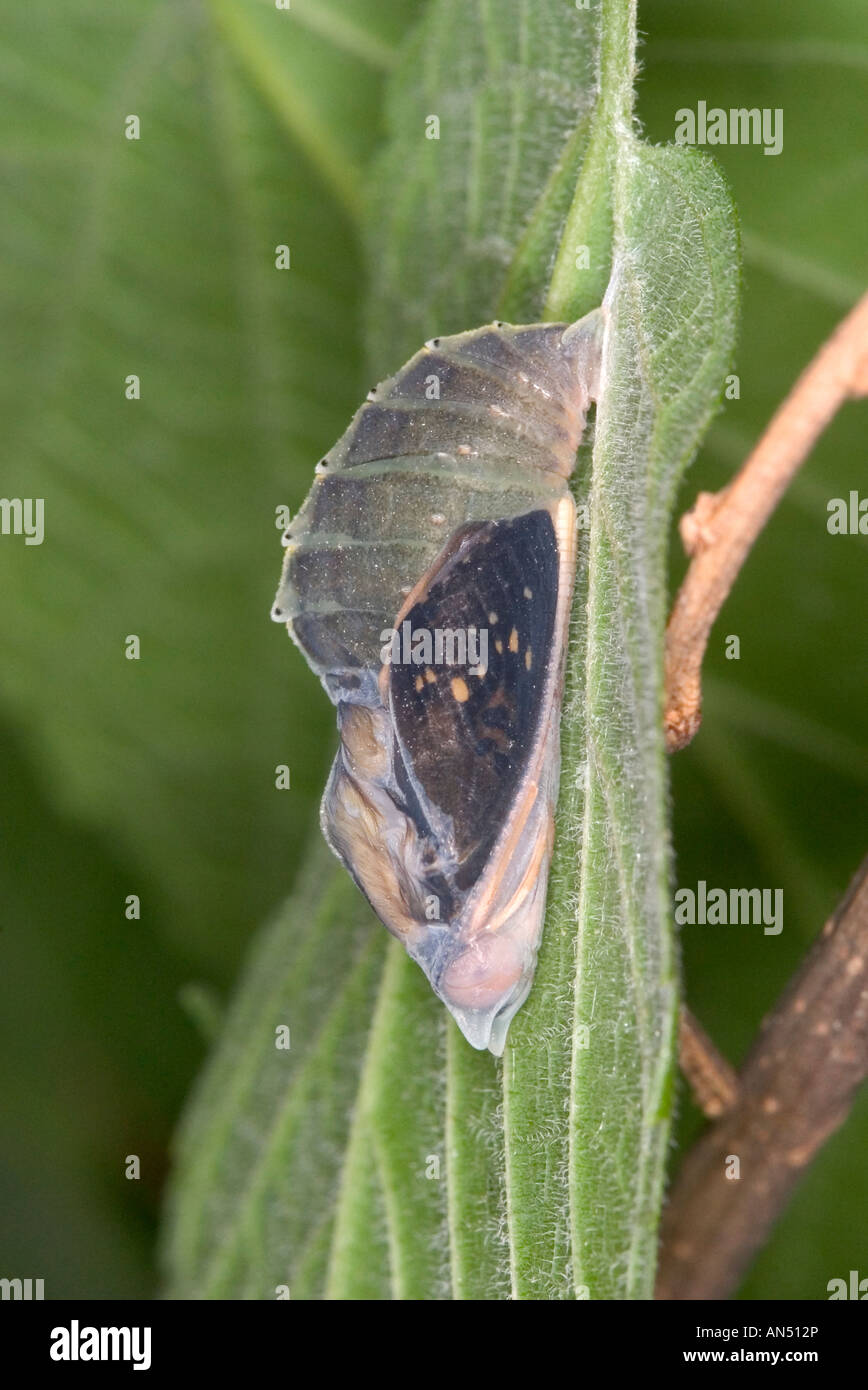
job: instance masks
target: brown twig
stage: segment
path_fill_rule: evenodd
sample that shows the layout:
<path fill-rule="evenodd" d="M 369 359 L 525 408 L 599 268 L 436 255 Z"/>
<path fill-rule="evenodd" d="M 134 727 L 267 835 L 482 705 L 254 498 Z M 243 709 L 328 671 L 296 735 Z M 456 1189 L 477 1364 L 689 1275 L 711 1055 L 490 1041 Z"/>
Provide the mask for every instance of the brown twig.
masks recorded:
<path fill-rule="evenodd" d="M 686 1157 L 663 1215 L 661 1260 L 656 1297 L 675 1300 L 722 1298 L 731 1293 L 815 1154 L 847 1116 L 857 1089 L 868 1074 L 868 861 L 866 857 L 841 903 L 765 1023 L 740 1073 L 736 1103 L 698 1142 Z"/>
<path fill-rule="evenodd" d="M 733 1108 L 738 1092 L 738 1079 L 736 1071 L 720 1052 L 687 1006 L 683 1003 L 679 1017 L 679 1064 L 697 1103 L 708 1118 L 716 1118 Z"/>
<path fill-rule="evenodd" d="M 686 745 L 696 733 L 701 719 L 701 666 L 711 628 L 753 543 L 814 443 L 845 400 L 868 394 L 868 294 L 847 316 L 798 380 L 732 484 L 716 494 L 700 493 L 693 510 L 684 515 L 679 528 L 691 563 L 672 610 L 666 634 L 666 700 L 665 723 L 667 746 L 671 752 Z"/>

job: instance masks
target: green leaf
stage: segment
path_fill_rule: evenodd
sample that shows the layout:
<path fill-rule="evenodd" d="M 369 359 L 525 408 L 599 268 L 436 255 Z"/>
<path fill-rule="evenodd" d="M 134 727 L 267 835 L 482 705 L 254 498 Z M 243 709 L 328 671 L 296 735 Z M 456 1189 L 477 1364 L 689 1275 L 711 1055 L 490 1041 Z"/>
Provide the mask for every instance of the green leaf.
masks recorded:
<path fill-rule="evenodd" d="M 377 127 L 382 70 L 413 10 L 400 0 L 275 6 L 221 0 L 213 5 L 66 6 L 61 26 L 52 5 L 6 6 L 2 69 L 6 117 L 3 311 L 7 327 L 0 400 L 7 421 L 3 495 L 45 498 L 44 545 L 0 545 L 1 702 L 21 726 L 48 793 L 61 808 L 97 828 L 154 887 L 147 912 L 204 971 L 226 975 L 238 955 L 240 930 L 284 897 L 323 775 L 331 712 L 268 615 L 282 560 L 274 509 L 301 497 L 314 460 L 337 435 L 364 387 L 358 328 L 361 270 L 356 231 L 332 195 L 349 169 L 355 181 Z M 286 711 L 309 703 L 303 738 L 291 727 Z M 275 766 L 291 765 L 292 793 L 275 791 Z M 275 246 L 290 244 L 292 270 L 275 269 Z M 125 660 L 125 637 L 141 639 L 141 660 Z M 141 139 L 125 139 L 125 117 L 140 116 Z M 127 375 L 140 376 L 141 399 L 125 399 Z M 11 144 L 12 128 L 28 130 L 26 150 Z"/>
<path fill-rule="evenodd" d="M 323 1071 L 323 1041 L 313 1034 L 299 1067 L 348 1104 L 343 1165 L 317 1190 L 279 1206 L 286 1174 L 307 1170 L 301 1152 L 324 1142 L 320 1122 L 291 1090 L 280 1104 L 293 1123 L 280 1138 L 263 1094 L 275 1069 L 263 1031 L 245 1040 L 242 1018 L 256 1015 L 256 982 L 270 978 L 277 953 L 274 935 L 255 959 L 225 1040 L 187 1126 L 175 1190 L 172 1247 L 176 1290 L 206 1296 L 261 1288 L 279 1250 L 304 1289 L 339 1298 L 650 1298 L 671 1102 L 677 992 L 669 894 L 670 866 L 661 707 L 666 542 L 675 489 L 719 395 L 733 340 L 737 253 L 731 206 L 720 176 L 700 156 L 642 146 L 632 134 L 633 15 L 615 0 L 590 13 L 565 5 L 527 12 L 520 3 L 470 6 L 436 0 L 408 49 L 390 99 L 390 143 L 376 171 L 370 239 L 374 284 L 369 319 L 373 361 L 393 366 L 430 332 L 469 327 L 492 317 L 498 305 L 572 313 L 598 299 L 612 271 L 602 395 L 593 448 L 584 448 L 576 475 L 577 500 L 589 504 L 591 521 L 577 584 L 564 715 L 562 788 L 545 936 L 531 998 L 514 1023 L 502 1064 L 467 1047 L 397 942 L 388 946 L 360 1062 L 328 1049 L 334 1072 Z M 233 1191 L 228 1117 L 221 1138 L 211 1117 L 217 1094 L 244 1134 L 255 1133 L 255 1193 Z M 309 951 L 324 951 L 339 923 L 326 909 Z M 440 114 L 440 139 L 425 142 L 426 117 Z M 206 1266 L 200 1247 L 215 1240 L 215 1209 L 220 1250 Z M 592 251 L 588 270 L 576 266 L 576 242 Z M 295 1009 L 308 1007 L 298 978 L 290 995 Z M 431 246 L 452 248 L 431 273 Z M 309 1278 L 312 1242 L 320 1283 Z"/>
<path fill-rule="evenodd" d="M 376 376 L 393 370 L 432 335 L 463 331 L 501 313 L 515 322 L 539 322 L 543 317 L 549 274 L 580 181 L 590 204 L 607 200 L 606 176 L 587 176 L 582 161 L 600 123 L 593 92 L 597 60 L 599 10 L 580 10 L 566 0 L 534 7 L 483 0 L 433 0 L 405 50 L 390 89 L 387 113 L 390 138 L 369 179 L 368 247 L 372 281 L 368 322 L 371 367 Z M 600 303 L 608 278 L 609 239 L 595 238 L 590 266 L 576 292 L 586 310 Z"/>
<path fill-rule="evenodd" d="M 174 1198 L 168 1250 L 173 1296 L 189 1298 L 226 1297 L 273 1298 L 278 1287 L 289 1283 L 292 1297 L 321 1292 L 334 1218 L 334 1191 L 346 1162 L 343 1156 L 385 953 L 384 934 L 372 931 L 371 914 L 346 876 L 333 874 L 322 891 L 329 853 L 319 842 L 310 856 L 295 895 L 257 943 L 214 1060 L 202 1080 L 178 1138 L 176 1154 L 184 1179 Z M 287 1028 L 289 1046 L 278 1047 L 279 1029 Z"/>
<path fill-rule="evenodd" d="M 397 42 L 407 21 L 407 5 L 396 0 L 360 5 L 349 0 L 295 0 L 291 7 L 279 11 L 271 0 L 207 0 L 221 33 L 278 119 L 310 159 L 350 216 L 357 217 L 360 211 L 362 170 L 379 130 L 378 75 L 391 69 L 397 60 Z"/>
<path fill-rule="evenodd" d="M 731 205 L 723 181 L 708 162 L 681 151 L 644 147 L 628 137 L 619 153 L 614 199 L 615 235 L 610 331 L 588 497 L 590 512 L 586 637 L 574 642 L 565 721 L 571 742 L 563 764 L 565 788 L 558 816 L 559 874 L 553 882 L 549 923 L 564 943 L 577 917 L 579 943 L 575 993 L 575 1024 L 586 1026 L 589 1038 L 575 1040 L 572 1061 L 569 1165 L 574 1279 L 594 1297 L 650 1298 L 656 1262 L 656 1225 L 662 1196 L 673 1083 L 677 982 L 671 919 L 668 801 L 662 738 L 662 639 L 666 616 L 665 553 L 675 489 L 709 419 L 730 357 L 735 325 L 737 250 Z M 518 1070 L 527 1056 L 518 1037 L 513 1055 Z M 524 1075 L 524 1094 L 534 1095 L 535 1077 Z M 577 626 L 586 622 L 580 595 L 576 608 Z M 580 845 L 575 863 L 569 863 L 572 844 Z"/>

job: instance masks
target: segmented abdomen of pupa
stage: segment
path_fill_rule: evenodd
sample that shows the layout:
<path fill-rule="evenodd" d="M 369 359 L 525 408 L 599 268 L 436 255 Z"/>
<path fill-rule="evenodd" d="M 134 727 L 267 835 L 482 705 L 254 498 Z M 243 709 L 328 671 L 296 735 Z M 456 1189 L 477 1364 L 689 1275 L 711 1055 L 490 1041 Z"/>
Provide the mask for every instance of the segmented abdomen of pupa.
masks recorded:
<path fill-rule="evenodd" d="M 432 340 L 395 375 L 374 388 L 342 437 L 317 466 L 313 489 L 287 531 L 284 570 L 272 616 L 285 622 L 334 702 L 376 703 L 381 631 L 392 626 L 404 598 L 462 523 L 513 517 L 562 497 L 573 468 L 589 402 L 588 369 L 597 352 L 598 316 L 594 314 L 574 325 L 550 324 L 523 327 L 495 324 L 463 334 Z"/>

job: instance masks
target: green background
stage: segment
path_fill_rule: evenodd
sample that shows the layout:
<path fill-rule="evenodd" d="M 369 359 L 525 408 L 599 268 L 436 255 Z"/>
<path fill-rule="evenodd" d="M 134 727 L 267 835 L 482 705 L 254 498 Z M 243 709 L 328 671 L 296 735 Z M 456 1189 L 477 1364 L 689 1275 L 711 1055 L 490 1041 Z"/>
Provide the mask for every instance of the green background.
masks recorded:
<path fill-rule="evenodd" d="M 3 0 L 2 257 L 2 495 L 46 498 L 45 545 L 0 537 L 0 902 L 0 1276 L 45 1278 L 47 1296 L 130 1297 L 155 1292 L 155 1233 L 170 1134 L 250 935 L 287 893 L 302 857 L 333 745 L 331 706 L 282 632 L 267 620 L 281 558 L 273 508 L 302 501 L 315 462 L 335 440 L 367 389 L 360 333 L 366 271 L 357 227 L 364 165 L 378 145 L 382 85 L 420 3 L 392 0 L 295 0 L 278 36 L 266 0 L 112 6 L 105 0 L 19 7 Z M 864 485 L 865 405 L 850 405 L 834 423 L 759 542 L 711 638 L 703 731 L 672 767 L 677 884 L 783 888 L 784 930 L 685 927 L 682 936 L 688 999 L 719 1045 L 736 1061 L 865 852 L 868 721 L 864 624 L 866 538 L 828 536 L 825 503 Z M 865 287 L 867 48 L 861 2 L 699 5 L 660 0 L 642 7 L 638 112 L 648 140 L 671 141 L 679 107 L 782 107 L 784 147 L 776 158 L 755 147 L 714 148 L 739 205 L 744 245 L 743 323 L 735 366 L 742 392 L 720 412 L 684 489 L 682 503 L 728 479 L 803 364 Z M 868 1266 L 862 1231 L 868 1229 L 866 1100 L 823 1151 L 742 1290 L 749 1297 L 824 1298 L 828 1280 Z M 700 1120 L 685 1097 L 679 1139 L 689 1140 Z M 274 246 L 291 244 L 292 271 L 274 270 Z M 291 765 L 292 790 L 275 790 L 274 767 Z M 124 400 L 127 374 L 141 376 L 142 400 Z M 142 140 L 124 139 L 124 118 L 140 115 Z M 141 636 L 141 661 L 123 657 L 128 633 Z M 740 636 L 740 661 L 724 660 L 725 635 Z M 124 1178 L 126 1155 L 141 1156 L 141 1181 Z M 124 899 L 141 896 L 141 921 L 125 920 Z M 684 566 L 673 544 L 673 583 Z"/>

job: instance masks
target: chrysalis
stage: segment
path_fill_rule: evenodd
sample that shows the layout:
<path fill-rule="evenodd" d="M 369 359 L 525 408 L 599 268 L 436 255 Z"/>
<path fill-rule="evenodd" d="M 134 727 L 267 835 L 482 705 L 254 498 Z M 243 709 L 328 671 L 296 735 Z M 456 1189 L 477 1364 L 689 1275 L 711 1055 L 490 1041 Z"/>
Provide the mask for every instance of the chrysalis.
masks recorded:
<path fill-rule="evenodd" d="M 341 742 L 320 808 L 323 832 L 388 929 L 403 942 L 474 1047 L 501 1055 L 509 1024 L 530 990 L 543 920 L 559 770 L 559 714 L 576 545 L 576 515 L 568 483 L 599 374 L 601 316 L 598 310 L 572 326 L 550 324 L 516 327 L 500 323 L 433 341 L 369 395 L 342 438 L 317 467 L 312 490 L 284 537 L 286 552 L 273 618 L 284 623 L 336 705 Z"/>

